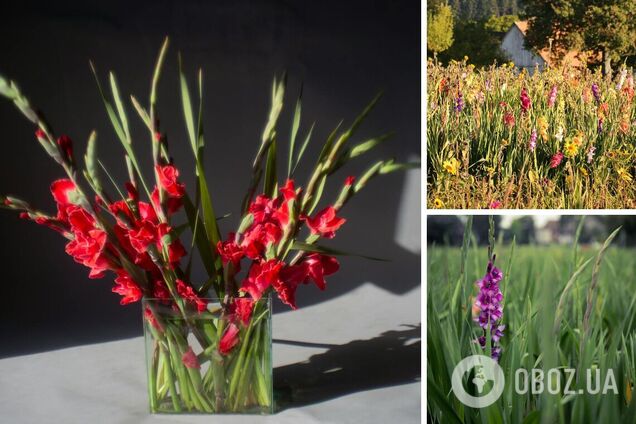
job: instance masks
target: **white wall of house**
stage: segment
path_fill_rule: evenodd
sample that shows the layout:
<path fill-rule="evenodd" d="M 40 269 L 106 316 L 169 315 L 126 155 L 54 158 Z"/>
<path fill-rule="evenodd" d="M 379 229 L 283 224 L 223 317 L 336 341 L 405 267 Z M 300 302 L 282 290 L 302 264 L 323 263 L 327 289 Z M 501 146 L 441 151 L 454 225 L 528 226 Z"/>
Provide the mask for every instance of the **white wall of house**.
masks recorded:
<path fill-rule="evenodd" d="M 501 49 L 505 56 L 518 67 L 532 70 L 537 65 L 539 65 L 539 69 L 543 69 L 546 65 L 546 62 L 539 56 L 531 51 L 527 50 L 524 44 L 524 36 L 520 29 L 514 24 L 509 30 L 504 37 L 501 45 Z"/>

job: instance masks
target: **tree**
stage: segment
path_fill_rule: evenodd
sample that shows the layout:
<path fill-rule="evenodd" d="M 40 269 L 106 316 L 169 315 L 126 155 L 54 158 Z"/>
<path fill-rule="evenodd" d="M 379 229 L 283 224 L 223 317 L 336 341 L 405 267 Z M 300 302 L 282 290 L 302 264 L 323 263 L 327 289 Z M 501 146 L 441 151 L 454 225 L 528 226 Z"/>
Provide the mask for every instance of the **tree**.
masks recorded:
<path fill-rule="evenodd" d="M 611 75 L 611 62 L 619 60 L 621 56 L 625 56 L 634 53 L 634 45 L 636 41 L 636 3 L 632 0 L 608 0 L 601 2 L 594 0 L 562 0 L 555 2 L 548 0 L 525 0 L 525 13 L 531 21 L 526 36 L 526 46 L 537 49 L 550 48 L 552 54 L 559 58 L 564 56 L 569 50 L 576 49 L 601 54 L 604 67 L 604 74 Z"/>
<path fill-rule="evenodd" d="M 503 34 L 487 30 L 484 21 L 465 21 L 461 20 L 456 24 L 454 32 L 454 41 L 452 46 L 440 55 L 439 59 L 444 62 L 448 61 L 452 59 L 461 60 L 468 55 L 470 63 L 479 66 L 487 66 L 491 65 L 496 61 L 501 63 L 506 60 L 500 49 L 501 40 Z"/>
<path fill-rule="evenodd" d="M 427 11 L 428 16 L 427 29 L 427 50 L 432 51 L 436 61 L 437 59 L 437 54 L 448 49 L 453 44 L 453 12 L 451 7 L 447 4 L 441 4 Z"/>

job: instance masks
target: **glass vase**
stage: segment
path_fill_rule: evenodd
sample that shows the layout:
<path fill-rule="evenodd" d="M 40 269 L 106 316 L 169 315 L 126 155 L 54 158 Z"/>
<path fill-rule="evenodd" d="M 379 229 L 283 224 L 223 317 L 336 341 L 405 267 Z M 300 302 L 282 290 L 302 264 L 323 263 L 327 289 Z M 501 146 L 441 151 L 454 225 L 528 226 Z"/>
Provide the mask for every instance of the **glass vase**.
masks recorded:
<path fill-rule="evenodd" d="M 184 299 L 167 300 L 146 298 L 142 300 L 150 412 L 155 413 L 195 413 L 218 414 L 229 413 L 268 414 L 273 412 L 273 403 L 271 323 L 271 298 L 264 297 L 255 302 L 244 298 L 231 299 L 224 304 L 220 299 L 204 299 L 195 306 Z"/>

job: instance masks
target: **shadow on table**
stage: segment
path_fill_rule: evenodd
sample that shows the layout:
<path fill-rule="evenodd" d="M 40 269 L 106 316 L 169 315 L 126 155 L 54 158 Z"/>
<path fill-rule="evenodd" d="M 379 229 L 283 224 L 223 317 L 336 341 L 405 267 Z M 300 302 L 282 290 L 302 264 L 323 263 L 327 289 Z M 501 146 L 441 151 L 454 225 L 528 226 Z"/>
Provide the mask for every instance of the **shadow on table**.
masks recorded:
<path fill-rule="evenodd" d="M 387 331 L 376 337 L 366 340 L 355 340 L 342 345 L 333 345 L 324 353 L 313 355 L 306 361 L 274 368 L 274 385 L 276 397 L 277 411 L 321 402 L 356 392 L 420 381 L 421 375 L 421 324 L 416 325 L 403 325 L 404 329 Z M 275 343 L 284 343 L 298 345 L 308 344 L 274 340 Z"/>

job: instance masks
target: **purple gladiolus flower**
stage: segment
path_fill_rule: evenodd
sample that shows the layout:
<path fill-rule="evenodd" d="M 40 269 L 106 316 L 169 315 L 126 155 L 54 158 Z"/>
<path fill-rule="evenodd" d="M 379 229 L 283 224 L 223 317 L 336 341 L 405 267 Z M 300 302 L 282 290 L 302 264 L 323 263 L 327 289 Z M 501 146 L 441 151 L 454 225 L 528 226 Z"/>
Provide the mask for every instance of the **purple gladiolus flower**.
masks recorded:
<path fill-rule="evenodd" d="M 488 263 L 486 273 L 484 277 L 476 282 L 480 290 L 473 305 L 480 311 L 475 320 L 482 329 L 483 335 L 477 338 L 476 342 L 484 349 L 489 342 L 491 347 L 492 358 L 498 361 L 501 354 L 501 347 L 497 344 L 504 335 L 505 325 L 501 324 L 503 313 L 503 295 L 499 287 L 499 283 L 503 277 L 501 270 L 494 266 L 495 256 L 493 255 L 492 259 Z M 487 331 L 489 327 L 491 340 L 487 340 Z"/>
<path fill-rule="evenodd" d="M 595 83 L 593 83 L 591 89 L 597 104 L 600 103 L 600 94 L 598 85 Z"/>
<path fill-rule="evenodd" d="M 534 151 L 536 147 L 537 136 L 537 132 L 535 128 L 532 129 L 534 130 L 532 130 L 529 142 L 529 149 L 532 151 Z"/>
<path fill-rule="evenodd" d="M 460 91 L 458 94 L 458 96 L 455 100 L 455 106 L 454 108 L 457 113 L 462 112 L 464 105 L 463 95 Z"/>
<path fill-rule="evenodd" d="M 603 127 L 603 119 L 599 117 L 597 127 L 597 132 L 598 134 L 602 133 Z"/>
<path fill-rule="evenodd" d="M 557 95 L 557 86 L 555 85 L 553 85 L 550 91 L 548 99 L 548 105 L 549 107 L 553 107 L 556 101 Z"/>

